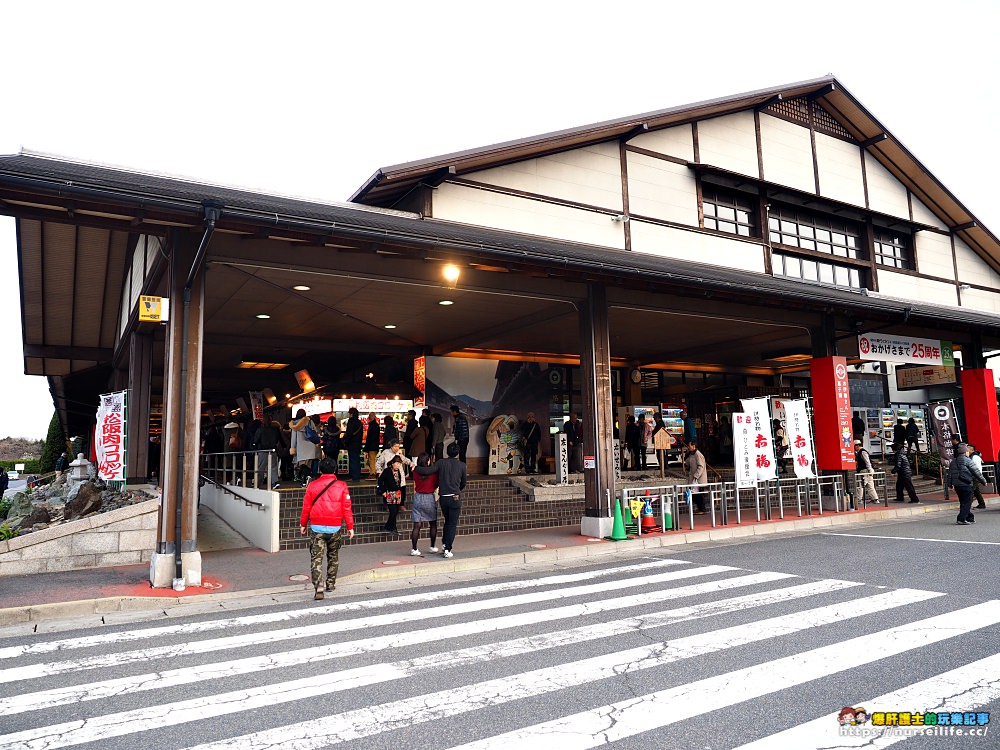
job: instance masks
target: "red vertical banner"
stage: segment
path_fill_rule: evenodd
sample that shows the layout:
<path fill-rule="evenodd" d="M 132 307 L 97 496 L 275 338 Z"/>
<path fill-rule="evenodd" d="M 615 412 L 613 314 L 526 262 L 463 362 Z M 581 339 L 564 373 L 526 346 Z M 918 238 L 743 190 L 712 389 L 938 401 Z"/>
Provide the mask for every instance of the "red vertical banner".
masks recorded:
<path fill-rule="evenodd" d="M 425 391 L 426 381 L 426 361 L 424 356 L 421 356 L 414 358 L 414 377 L 413 382 L 416 389 L 423 395 Z"/>
<path fill-rule="evenodd" d="M 810 365 L 812 388 L 815 445 L 817 467 L 822 470 L 852 470 L 856 468 L 853 446 L 852 417 L 846 358 L 834 356 L 814 359 Z"/>
<path fill-rule="evenodd" d="M 1000 453 L 1000 421 L 992 369 L 965 369 L 961 373 L 961 378 L 967 435 L 967 442 L 972 443 L 982 454 L 984 461 L 996 462 Z"/>

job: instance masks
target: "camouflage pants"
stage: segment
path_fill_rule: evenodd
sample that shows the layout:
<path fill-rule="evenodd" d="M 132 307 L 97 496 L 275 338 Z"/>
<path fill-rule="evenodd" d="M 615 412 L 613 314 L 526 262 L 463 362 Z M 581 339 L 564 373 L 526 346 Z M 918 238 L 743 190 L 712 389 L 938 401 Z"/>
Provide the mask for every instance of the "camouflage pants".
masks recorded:
<path fill-rule="evenodd" d="M 312 581 L 314 588 L 318 589 L 322 586 L 323 578 L 323 561 L 325 556 L 327 569 L 325 587 L 327 591 L 334 589 L 339 566 L 339 552 L 343 538 L 343 528 L 332 534 L 326 533 L 317 533 L 310 528 L 309 533 L 310 544 L 311 572 Z"/>

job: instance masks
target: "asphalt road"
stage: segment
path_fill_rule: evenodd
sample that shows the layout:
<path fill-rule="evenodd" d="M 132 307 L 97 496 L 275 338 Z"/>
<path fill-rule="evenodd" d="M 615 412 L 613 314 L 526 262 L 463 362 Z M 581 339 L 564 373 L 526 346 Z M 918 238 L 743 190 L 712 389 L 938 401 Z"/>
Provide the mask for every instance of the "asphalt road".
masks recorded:
<path fill-rule="evenodd" d="M 842 737 L 836 717 L 842 708 L 863 706 L 870 714 L 910 712 L 979 722 L 1000 708 L 1000 602 L 997 595 L 1000 511 L 979 513 L 976 526 L 956 527 L 952 518 L 937 514 L 909 523 L 851 526 L 845 530 L 708 546 L 626 560 L 568 563 L 562 569 L 469 581 L 436 579 L 428 586 L 262 608 L 0 639 L 0 748 L 254 748 L 461 748 L 465 750 L 541 748 L 777 748 L 883 747 L 898 738 Z M 995 735 L 910 737 L 906 748 L 997 747 Z M 968 733 L 994 730 L 988 725 L 948 727 Z"/>

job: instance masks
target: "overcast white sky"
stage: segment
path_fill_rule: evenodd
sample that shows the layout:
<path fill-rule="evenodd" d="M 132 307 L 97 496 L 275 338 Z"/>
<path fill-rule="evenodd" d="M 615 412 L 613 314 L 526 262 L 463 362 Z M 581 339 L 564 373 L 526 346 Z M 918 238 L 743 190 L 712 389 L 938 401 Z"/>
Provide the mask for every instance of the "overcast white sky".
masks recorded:
<path fill-rule="evenodd" d="M 994 176 L 1000 172 L 996 49 L 1000 31 L 1000 3 L 989 0 L 943 4 L 926 2 L 729 2 L 686 4 L 662 2 L 405 2 L 351 3 L 311 2 L 35 2 L 7 3 L 0 12 L 3 115 L 0 119 L 0 153 L 14 153 L 21 147 L 87 160 L 329 200 L 345 200 L 377 167 L 607 119 L 833 74 L 995 233 L 1000 233 Z M 0 435 L 43 437 L 53 410 L 45 379 L 23 376 L 14 222 L 0 217 L 0 393 Z"/>

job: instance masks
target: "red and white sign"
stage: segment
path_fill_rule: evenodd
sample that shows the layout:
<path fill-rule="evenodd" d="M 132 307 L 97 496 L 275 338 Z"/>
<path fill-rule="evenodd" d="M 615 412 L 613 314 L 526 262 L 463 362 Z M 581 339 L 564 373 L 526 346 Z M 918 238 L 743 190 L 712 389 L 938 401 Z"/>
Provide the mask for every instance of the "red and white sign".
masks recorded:
<path fill-rule="evenodd" d="M 817 468 L 824 470 L 854 470 L 856 465 L 853 443 L 852 416 L 846 359 L 842 357 L 813 358 L 810 364 L 812 386 Z"/>
<path fill-rule="evenodd" d="M 263 394 L 259 391 L 250 391 L 249 393 L 251 404 L 253 419 L 259 420 L 263 420 Z"/>
<path fill-rule="evenodd" d="M 811 478 L 815 477 L 813 470 L 814 455 L 810 432 L 806 401 L 802 399 L 774 401 L 776 411 L 780 403 L 786 435 L 788 438 L 793 468 L 796 478 Z"/>
<path fill-rule="evenodd" d="M 426 377 L 426 361 L 424 356 L 414 358 L 414 386 L 422 395 L 425 391 Z"/>
<path fill-rule="evenodd" d="M 98 476 L 105 481 L 124 481 L 126 468 L 126 436 L 127 430 L 126 407 L 126 391 L 100 395 L 100 407 L 97 412 L 97 421 L 95 433 L 95 448 Z"/>
<path fill-rule="evenodd" d="M 767 398 L 741 399 L 743 411 L 750 415 L 752 433 L 750 439 L 751 443 L 749 447 L 752 464 L 757 481 L 764 481 L 776 478 L 777 464 L 775 457 L 768 402 Z"/>
<path fill-rule="evenodd" d="M 869 333 L 858 335 L 859 357 L 864 360 L 900 363 L 912 363 L 928 365 L 953 365 L 953 361 L 940 340 L 935 340 L 902 336 L 894 334 Z"/>
<path fill-rule="evenodd" d="M 737 489 L 752 487 L 756 485 L 757 470 L 755 464 L 755 453 L 752 447 L 754 440 L 753 415 L 746 413 L 733 413 L 732 418 L 733 442 L 735 461 L 734 465 L 737 485 Z"/>

